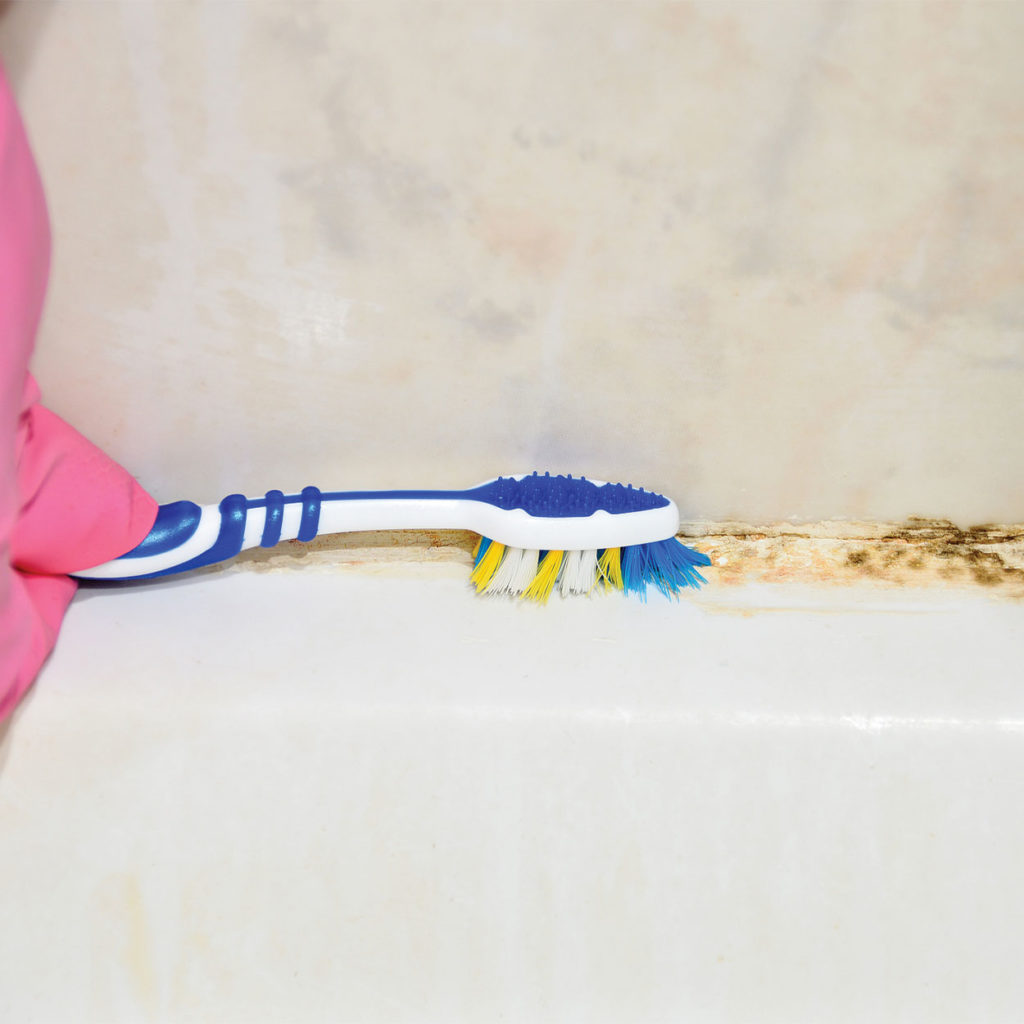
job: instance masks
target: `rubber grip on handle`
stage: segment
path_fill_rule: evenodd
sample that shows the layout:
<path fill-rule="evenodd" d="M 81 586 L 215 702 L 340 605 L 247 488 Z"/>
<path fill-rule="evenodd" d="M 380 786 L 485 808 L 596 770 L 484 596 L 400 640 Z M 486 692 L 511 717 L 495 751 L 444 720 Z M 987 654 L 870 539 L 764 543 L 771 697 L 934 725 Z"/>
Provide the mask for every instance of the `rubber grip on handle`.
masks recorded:
<path fill-rule="evenodd" d="M 281 540 L 286 506 L 298 504 L 301 508 L 296 538 L 306 543 L 316 537 L 319 528 L 322 497 L 319 488 L 308 486 L 298 495 L 285 496 L 280 490 L 269 490 L 263 498 L 249 499 L 243 494 L 228 495 L 217 506 L 220 519 L 217 535 L 212 544 L 185 561 L 175 562 L 150 572 L 128 574 L 127 578 L 151 578 L 183 572 L 232 559 L 246 547 L 253 547 L 253 539 L 246 543 L 246 524 L 250 510 L 264 509 L 264 519 L 259 545 L 265 548 L 273 547 Z M 191 502 L 181 501 L 160 506 L 155 523 L 149 534 L 138 546 L 118 559 L 129 561 L 170 554 L 186 545 L 197 534 L 203 515 L 203 509 Z"/>

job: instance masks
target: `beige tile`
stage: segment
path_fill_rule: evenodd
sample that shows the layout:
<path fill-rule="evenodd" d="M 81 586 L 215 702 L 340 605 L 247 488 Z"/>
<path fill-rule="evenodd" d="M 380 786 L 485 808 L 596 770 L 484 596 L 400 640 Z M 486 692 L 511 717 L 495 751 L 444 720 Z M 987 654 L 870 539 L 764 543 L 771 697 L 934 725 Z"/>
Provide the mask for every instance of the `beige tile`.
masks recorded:
<path fill-rule="evenodd" d="M 162 500 L 282 486 L 459 485 L 499 473 L 546 468 L 632 481 L 672 493 L 686 515 L 751 520 L 944 516 L 961 522 L 1018 521 L 1024 493 L 1023 379 L 1024 151 L 1017 52 L 1024 10 L 1017 4 L 490 4 L 208 3 L 63 3 L 44 12 L 16 3 L 0 23 L 50 192 L 56 235 L 55 280 L 36 367 L 52 403 L 128 464 Z"/>

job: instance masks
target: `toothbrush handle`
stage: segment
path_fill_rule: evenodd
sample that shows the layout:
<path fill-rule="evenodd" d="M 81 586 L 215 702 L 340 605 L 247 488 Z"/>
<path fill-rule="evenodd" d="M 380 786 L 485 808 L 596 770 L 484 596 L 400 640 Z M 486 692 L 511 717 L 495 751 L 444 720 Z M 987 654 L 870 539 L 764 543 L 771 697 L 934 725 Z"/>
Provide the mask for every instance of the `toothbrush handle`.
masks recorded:
<path fill-rule="evenodd" d="M 228 560 L 241 551 L 259 546 L 270 548 L 284 540 L 310 541 L 318 535 L 371 530 L 424 529 L 462 529 L 500 540 L 504 545 L 531 550 L 599 549 L 645 544 L 674 536 L 679 526 L 678 508 L 665 497 L 616 485 L 535 475 L 528 477 L 498 478 L 466 490 L 405 490 L 324 492 L 311 486 L 292 496 L 273 489 L 260 499 L 231 494 L 218 504 L 201 507 L 185 500 L 161 506 L 151 532 L 135 549 L 116 559 L 72 574 L 82 579 L 123 580 L 160 577 Z M 550 484 L 560 487 L 567 482 L 571 494 L 552 497 Z"/>
<path fill-rule="evenodd" d="M 286 495 L 278 490 L 269 490 L 263 498 L 250 499 L 240 493 L 227 496 L 218 505 L 200 506 L 186 500 L 160 506 L 152 531 L 135 549 L 109 562 L 73 573 L 77 578 L 109 581 L 152 578 L 178 573 L 229 560 L 244 550 L 259 546 L 269 548 L 285 540 L 310 541 L 320 533 L 338 533 L 372 529 L 457 528 L 466 524 L 466 492 L 441 491 L 323 492 L 311 485 L 296 495 Z"/>

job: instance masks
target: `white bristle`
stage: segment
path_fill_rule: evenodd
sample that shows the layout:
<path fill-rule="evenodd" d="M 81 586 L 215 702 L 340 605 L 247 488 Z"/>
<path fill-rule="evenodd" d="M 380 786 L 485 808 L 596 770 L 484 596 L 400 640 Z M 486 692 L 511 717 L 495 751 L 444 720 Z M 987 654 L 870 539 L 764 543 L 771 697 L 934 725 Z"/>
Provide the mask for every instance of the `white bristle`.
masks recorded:
<path fill-rule="evenodd" d="M 523 549 L 521 553 L 522 557 L 511 587 L 510 592 L 516 595 L 523 593 L 529 586 L 537 573 L 539 564 L 539 551 L 535 549 Z"/>
<path fill-rule="evenodd" d="M 583 552 L 576 550 L 570 550 L 565 553 L 559 582 L 561 594 L 563 598 L 576 593 L 576 583 L 579 572 L 579 565 Z"/>
<path fill-rule="evenodd" d="M 486 589 L 486 593 L 491 594 L 508 593 L 514 595 L 521 594 L 528 586 L 537 572 L 539 559 L 539 551 L 535 549 L 526 549 L 507 547 L 502 561 Z"/>
<path fill-rule="evenodd" d="M 520 549 L 506 547 L 502 559 L 485 590 L 486 594 L 498 594 L 507 592 L 508 585 L 518 565 Z"/>
<path fill-rule="evenodd" d="M 597 549 L 566 551 L 560 582 L 560 591 L 563 597 L 578 594 L 588 594 L 593 588 L 595 583 L 597 567 Z"/>

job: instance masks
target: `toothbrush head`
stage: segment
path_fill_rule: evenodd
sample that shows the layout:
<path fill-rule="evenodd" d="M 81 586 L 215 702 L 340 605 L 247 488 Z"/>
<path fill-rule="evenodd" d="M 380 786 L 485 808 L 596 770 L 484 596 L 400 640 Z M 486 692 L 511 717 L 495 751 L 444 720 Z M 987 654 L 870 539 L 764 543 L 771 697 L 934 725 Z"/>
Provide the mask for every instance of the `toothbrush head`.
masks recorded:
<path fill-rule="evenodd" d="M 496 509 L 475 551 L 472 581 L 479 593 L 517 595 L 544 603 L 556 587 L 563 596 L 590 593 L 594 588 L 617 589 L 644 599 L 650 585 L 671 598 L 706 581 L 698 569 L 711 564 L 708 556 L 683 545 L 675 536 L 679 526 L 678 508 L 665 496 L 630 485 L 600 483 L 582 478 L 536 473 L 521 477 L 497 478 L 465 494 Z"/>

